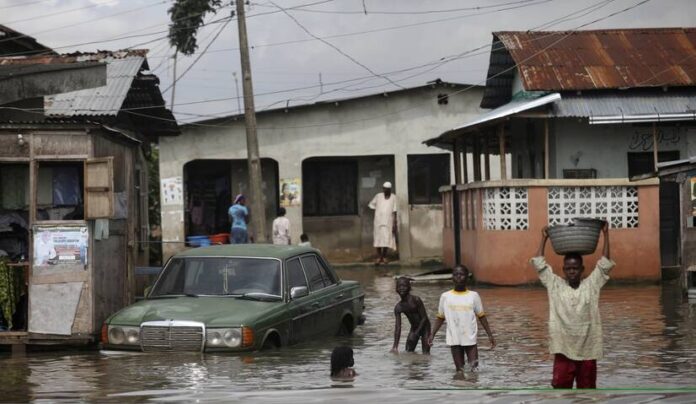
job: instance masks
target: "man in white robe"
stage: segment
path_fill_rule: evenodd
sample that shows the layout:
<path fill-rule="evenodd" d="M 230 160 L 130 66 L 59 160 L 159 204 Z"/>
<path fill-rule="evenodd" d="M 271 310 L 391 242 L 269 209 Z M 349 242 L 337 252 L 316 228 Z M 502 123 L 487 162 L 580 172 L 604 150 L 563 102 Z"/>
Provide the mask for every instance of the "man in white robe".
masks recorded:
<path fill-rule="evenodd" d="M 398 204 L 396 196 L 392 194 L 392 184 L 386 181 L 383 185 L 383 192 L 376 194 L 369 204 L 369 208 L 375 210 L 373 235 L 374 241 L 374 247 L 376 248 L 378 257 L 376 265 L 387 263 L 386 256 L 388 249 L 397 250 L 395 237 L 397 229 L 397 208 Z"/>

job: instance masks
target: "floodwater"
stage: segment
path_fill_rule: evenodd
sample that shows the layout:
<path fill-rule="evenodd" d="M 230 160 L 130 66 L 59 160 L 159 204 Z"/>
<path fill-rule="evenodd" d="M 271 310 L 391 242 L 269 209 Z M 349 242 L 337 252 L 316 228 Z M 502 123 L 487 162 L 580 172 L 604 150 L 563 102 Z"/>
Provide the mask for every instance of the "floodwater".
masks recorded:
<path fill-rule="evenodd" d="M 102 401 L 125 402 L 158 401 L 248 401 L 305 403 L 341 400 L 392 403 L 453 400 L 479 402 L 539 401 L 549 399 L 572 399 L 580 402 L 602 400 L 618 402 L 696 401 L 696 305 L 682 302 L 677 289 L 672 285 L 605 286 L 600 301 L 604 330 L 605 358 L 598 363 L 598 391 L 560 392 L 549 390 L 552 366 L 546 343 L 547 297 L 544 289 L 533 287 L 510 288 L 474 287 L 480 294 L 498 345 L 494 351 L 489 350 L 485 331 L 480 331 L 480 371 L 474 374 L 467 372 L 465 380 L 454 380 L 450 353 L 444 342 L 444 329 L 439 333 L 430 356 L 403 353 L 395 355 L 389 353 L 393 340 L 393 308 L 398 299 L 394 291 L 393 274 L 410 272 L 406 269 L 347 268 L 338 270 L 342 278 L 359 280 L 366 291 L 366 324 L 349 337 L 330 337 L 274 351 L 242 355 L 210 354 L 155 354 L 72 351 L 29 353 L 24 356 L 0 355 L 0 401 Z M 358 376 L 352 383 L 332 382 L 329 378 L 329 358 L 332 347 L 342 344 L 351 345 L 355 352 L 355 366 Z M 437 308 L 439 295 L 451 286 L 447 282 L 436 284 L 414 284 L 413 293 L 422 297 L 431 316 Z M 403 335 L 400 350 L 406 340 Z"/>

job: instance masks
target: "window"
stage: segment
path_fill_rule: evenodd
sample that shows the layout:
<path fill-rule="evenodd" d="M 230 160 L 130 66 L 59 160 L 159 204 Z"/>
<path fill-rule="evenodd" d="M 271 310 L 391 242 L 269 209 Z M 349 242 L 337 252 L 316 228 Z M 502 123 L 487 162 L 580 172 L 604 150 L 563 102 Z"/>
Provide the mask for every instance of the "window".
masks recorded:
<path fill-rule="evenodd" d="M 307 287 L 307 281 L 301 265 L 299 259 L 295 258 L 296 259 L 289 260 L 286 265 L 287 270 L 288 286 L 288 292 L 294 287 L 298 287 L 302 286 Z"/>
<path fill-rule="evenodd" d="M 358 173 L 357 160 L 310 160 L 303 163 L 303 188 L 304 192 L 303 211 L 304 216 L 323 216 L 354 215 L 358 214 L 357 181 Z"/>
<path fill-rule="evenodd" d="M 327 268 L 325 263 L 320 259 L 318 259 L 318 263 L 323 277 L 325 282 L 325 285 L 328 286 L 335 284 L 337 280 L 336 280 L 331 272 Z"/>
<path fill-rule="evenodd" d="M 325 284 L 321 269 L 314 256 L 303 256 L 302 259 L 302 265 L 304 266 L 310 286 L 311 291 L 316 291 L 321 289 L 325 287 Z"/>
<path fill-rule="evenodd" d="M 408 170 L 409 204 L 441 204 L 442 200 L 439 191 L 439 186 L 450 184 L 450 157 L 446 154 L 432 154 L 428 155 L 408 155 Z"/>
<path fill-rule="evenodd" d="M 83 193 L 83 162 L 39 162 L 37 185 L 36 188 L 37 220 L 84 220 Z"/>

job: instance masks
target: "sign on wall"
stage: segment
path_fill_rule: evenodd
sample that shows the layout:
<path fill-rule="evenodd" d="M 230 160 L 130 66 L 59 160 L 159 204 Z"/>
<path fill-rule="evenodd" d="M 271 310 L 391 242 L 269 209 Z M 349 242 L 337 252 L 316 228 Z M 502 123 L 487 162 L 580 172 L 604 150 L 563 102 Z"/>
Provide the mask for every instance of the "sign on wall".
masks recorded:
<path fill-rule="evenodd" d="M 280 179 L 280 206 L 284 207 L 297 206 L 301 206 L 301 178 L 290 178 L 288 179 Z"/>
<path fill-rule="evenodd" d="M 161 179 L 161 203 L 163 206 L 170 205 L 183 205 L 183 182 L 182 177 L 171 177 Z"/>
<path fill-rule="evenodd" d="M 47 266 L 61 264 L 78 264 L 87 265 L 88 241 L 88 230 L 86 226 L 45 227 L 39 226 L 35 226 L 34 231 L 33 265 L 38 266 Z"/>

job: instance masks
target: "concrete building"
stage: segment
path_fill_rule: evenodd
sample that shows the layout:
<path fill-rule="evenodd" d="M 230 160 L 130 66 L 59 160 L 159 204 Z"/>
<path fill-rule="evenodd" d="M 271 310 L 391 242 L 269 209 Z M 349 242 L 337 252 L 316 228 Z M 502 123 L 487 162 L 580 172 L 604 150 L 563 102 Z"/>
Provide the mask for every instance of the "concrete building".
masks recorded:
<path fill-rule="evenodd" d="M 685 219 L 680 212 L 679 190 L 677 184 L 642 177 L 656 171 L 658 162 L 692 156 L 696 151 L 696 94 L 695 29 L 666 29 L 606 30 L 570 32 L 499 32 L 494 35 L 487 82 L 481 107 L 493 109 L 473 120 L 463 119 L 458 127 L 426 142 L 455 152 L 453 160 L 462 162 L 455 171 L 456 191 L 448 186 L 442 188 L 445 215 L 444 248 L 445 262 L 461 262 L 470 267 L 479 280 L 499 284 L 522 284 L 536 281 L 536 275 L 526 262 L 535 251 L 542 226 L 568 223 L 573 217 L 599 217 L 610 222 L 613 256 L 618 265 L 612 277 L 629 280 L 658 280 L 663 276 L 675 276 L 683 256 L 679 232 Z M 491 153 L 509 157 L 501 160 L 501 173 L 512 174 L 492 182 L 487 173 Z M 467 154 L 474 152 L 474 173 L 466 171 Z M 562 264 L 559 256 L 550 261 L 557 269 Z M 503 166 L 510 160 L 511 168 Z"/>
<path fill-rule="evenodd" d="M 431 149 L 422 144 L 429 134 L 451 128 L 464 117 L 472 118 L 480 113 L 481 87 L 447 83 L 438 80 L 423 86 L 366 96 L 258 112 L 258 134 L 266 200 L 267 232 L 280 204 L 286 206 L 291 223 L 292 241 L 296 244 L 301 233 L 308 234 L 313 245 L 334 261 L 356 261 L 368 259 L 375 253 L 372 247 L 372 213 L 366 206 L 385 181 L 392 181 L 399 204 L 399 258 L 403 261 L 440 256 L 442 251 L 442 213 L 438 185 L 450 182 L 452 166 L 449 152 Z M 229 232 L 227 209 L 233 196 L 247 189 L 245 128 L 242 115 L 196 122 L 182 127 L 183 135 L 160 140 L 160 175 L 163 189 L 182 190 L 170 198 L 162 194 L 162 228 L 166 257 L 183 248 L 186 236 Z"/>

